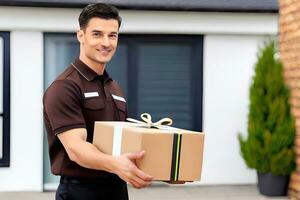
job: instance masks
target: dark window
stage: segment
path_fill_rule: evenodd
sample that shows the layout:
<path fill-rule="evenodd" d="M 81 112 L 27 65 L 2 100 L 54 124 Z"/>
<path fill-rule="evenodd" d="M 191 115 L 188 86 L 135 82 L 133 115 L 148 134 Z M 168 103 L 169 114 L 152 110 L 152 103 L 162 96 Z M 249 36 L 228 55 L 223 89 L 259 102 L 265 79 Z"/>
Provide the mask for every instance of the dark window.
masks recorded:
<path fill-rule="evenodd" d="M 10 161 L 10 36 L 9 32 L 0 32 L 0 88 L 0 132 L 1 130 L 0 137 L 0 167 L 9 167 Z"/>

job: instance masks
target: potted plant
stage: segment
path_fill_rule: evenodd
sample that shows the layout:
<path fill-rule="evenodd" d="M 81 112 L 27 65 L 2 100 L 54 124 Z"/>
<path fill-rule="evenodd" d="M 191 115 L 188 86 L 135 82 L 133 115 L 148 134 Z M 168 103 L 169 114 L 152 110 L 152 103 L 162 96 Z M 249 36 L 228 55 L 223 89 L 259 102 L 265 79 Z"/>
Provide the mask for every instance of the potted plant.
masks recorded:
<path fill-rule="evenodd" d="M 289 177 L 290 173 L 295 169 L 294 154 L 293 149 L 295 134 L 295 125 L 293 116 L 291 114 L 289 102 L 290 93 L 284 82 L 283 71 L 283 67 L 280 61 L 276 56 L 276 46 L 274 41 L 267 41 L 258 54 L 258 59 L 255 68 L 255 73 L 250 90 L 250 108 L 248 116 L 248 134 L 246 138 L 239 133 L 238 137 L 240 144 L 240 148 L 241 154 L 249 168 L 256 169 L 258 177 L 258 185 L 260 193 L 269 196 L 281 196 L 286 195 Z"/>

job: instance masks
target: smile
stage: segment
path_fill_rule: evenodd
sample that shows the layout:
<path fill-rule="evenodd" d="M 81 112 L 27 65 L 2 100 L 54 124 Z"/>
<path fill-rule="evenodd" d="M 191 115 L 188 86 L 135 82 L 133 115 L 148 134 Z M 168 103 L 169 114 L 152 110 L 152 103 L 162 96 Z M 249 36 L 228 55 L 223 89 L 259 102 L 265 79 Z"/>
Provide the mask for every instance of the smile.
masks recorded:
<path fill-rule="evenodd" d="M 98 51 L 102 53 L 108 53 L 112 51 L 109 49 L 105 50 L 107 49 L 95 49 Z"/>

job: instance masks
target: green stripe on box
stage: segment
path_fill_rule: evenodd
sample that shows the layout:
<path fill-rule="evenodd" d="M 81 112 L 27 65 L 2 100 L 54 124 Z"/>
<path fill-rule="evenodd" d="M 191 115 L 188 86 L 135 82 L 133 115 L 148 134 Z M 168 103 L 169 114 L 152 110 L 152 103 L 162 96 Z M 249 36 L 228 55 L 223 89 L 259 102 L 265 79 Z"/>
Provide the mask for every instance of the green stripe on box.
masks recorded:
<path fill-rule="evenodd" d="M 170 180 L 175 181 L 177 181 L 179 176 L 179 171 L 180 159 L 180 155 L 181 145 L 182 135 L 179 133 L 174 133 L 173 140 L 172 158 L 171 171 L 171 173 Z"/>

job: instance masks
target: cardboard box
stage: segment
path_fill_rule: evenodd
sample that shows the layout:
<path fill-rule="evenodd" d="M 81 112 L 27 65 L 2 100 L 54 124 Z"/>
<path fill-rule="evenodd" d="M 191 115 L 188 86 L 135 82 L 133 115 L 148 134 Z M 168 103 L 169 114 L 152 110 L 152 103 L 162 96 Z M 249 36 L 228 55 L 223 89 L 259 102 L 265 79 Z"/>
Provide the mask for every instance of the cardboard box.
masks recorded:
<path fill-rule="evenodd" d="M 137 166 L 142 170 L 150 175 L 154 176 L 154 180 L 173 181 L 195 181 L 200 180 L 201 174 L 203 154 L 204 137 L 203 133 L 169 127 L 164 126 L 163 129 L 146 128 L 134 123 L 126 122 L 95 122 L 93 144 L 97 146 L 98 149 L 104 153 L 112 155 L 120 155 L 125 153 L 134 152 L 145 150 L 146 153 L 144 158 L 137 161 Z"/>

